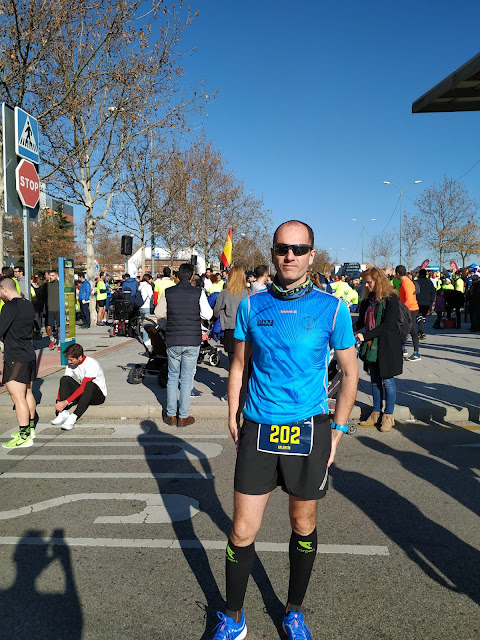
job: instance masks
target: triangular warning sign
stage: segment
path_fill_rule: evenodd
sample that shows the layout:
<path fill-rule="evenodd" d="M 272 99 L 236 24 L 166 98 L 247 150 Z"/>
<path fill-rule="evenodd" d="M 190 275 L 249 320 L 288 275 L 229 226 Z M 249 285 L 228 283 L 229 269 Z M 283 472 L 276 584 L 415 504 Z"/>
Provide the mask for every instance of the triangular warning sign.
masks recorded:
<path fill-rule="evenodd" d="M 27 116 L 22 132 L 19 143 L 19 147 L 20 146 L 32 152 L 33 153 L 38 154 L 38 149 L 33 130 L 30 122 L 30 118 Z"/>

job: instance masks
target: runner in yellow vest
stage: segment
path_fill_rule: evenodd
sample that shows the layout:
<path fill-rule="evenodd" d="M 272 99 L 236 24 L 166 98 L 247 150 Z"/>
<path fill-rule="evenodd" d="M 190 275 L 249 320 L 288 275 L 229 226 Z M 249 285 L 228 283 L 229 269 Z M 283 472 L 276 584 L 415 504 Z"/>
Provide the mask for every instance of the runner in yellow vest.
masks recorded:
<path fill-rule="evenodd" d="M 335 297 L 340 298 L 344 300 L 349 307 L 352 302 L 352 295 L 355 293 L 348 283 L 341 281 L 335 282 L 330 284 L 333 290 L 333 294 Z"/>
<path fill-rule="evenodd" d="M 171 268 L 167 266 L 163 268 L 163 278 L 154 281 L 154 306 L 156 306 L 158 299 L 166 289 L 176 285 L 176 283 L 171 277 Z"/>
<path fill-rule="evenodd" d="M 95 288 L 97 307 L 97 325 L 106 325 L 106 310 L 107 290 L 106 285 L 104 280 L 105 276 L 105 272 L 100 272 L 99 279 L 96 284 Z"/>
<path fill-rule="evenodd" d="M 455 290 L 461 292 L 461 293 L 465 293 L 465 283 L 461 276 L 462 275 L 459 275 L 456 280 L 455 283 Z"/>

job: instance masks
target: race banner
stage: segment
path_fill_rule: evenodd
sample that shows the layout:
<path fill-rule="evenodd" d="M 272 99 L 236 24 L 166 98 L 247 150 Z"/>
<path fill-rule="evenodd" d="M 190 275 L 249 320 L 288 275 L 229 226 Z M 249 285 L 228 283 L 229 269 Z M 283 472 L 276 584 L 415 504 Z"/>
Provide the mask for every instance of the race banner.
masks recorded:
<path fill-rule="evenodd" d="M 421 269 L 425 269 L 427 268 L 429 264 L 429 260 L 427 259 L 423 261 L 420 267 Z"/>
<path fill-rule="evenodd" d="M 456 263 L 453 260 L 449 262 L 450 266 L 450 267 L 453 272 L 457 272 L 458 271 L 458 267 Z"/>

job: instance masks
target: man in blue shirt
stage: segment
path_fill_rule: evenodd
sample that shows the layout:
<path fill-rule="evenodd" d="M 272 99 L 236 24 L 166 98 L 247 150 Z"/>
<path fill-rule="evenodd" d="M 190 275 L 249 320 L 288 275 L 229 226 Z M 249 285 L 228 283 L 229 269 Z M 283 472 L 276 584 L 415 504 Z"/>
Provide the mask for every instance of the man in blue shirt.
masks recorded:
<path fill-rule="evenodd" d="M 316 522 L 317 500 L 326 494 L 329 468 L 333 461 L 339 441 L 347 429 L 346 424 L 356 396 L 358 371 L 350 313 L 342 301 L 313 286 L 307 274 L 315 256 L 313 230 L 303 222 L 292 220 L 280 225 L 273 237 L 272 258 L 277 274 L 271 287 L 245 299 L 240 303 L 235 330 L 235 351 L 228 382 L 229 428 L 238 451 L 235 475 L 234 518 L 226 552 L 226 610 L 218 613 L 220 621 L 211 640 L 241 640 L 247 636 L 243 604 L 248 579 L 255 555 L 254 543 L 271 492 L 278 484 L 289 496 L 289 512 L 292 531 L 289 550 L 290 576 L 286 610 L 283 626 L 289 640 L 311 640 L 311 635 L 300 611 L 315 559 L 317 543 Z M 333 347 L 343 374 L 341 388 L 338 394 L 334 422 L 330 424 L 327 401 L 329 353 Z M 239 429 L 240 399 L 244 369 L 251 355 L 253 368 L 243 413 L 245 422 Z"/>
<path fill-rule="evenodd" d="M 78 278 L 80 283 L 79 294 L 78 300 L 79 298 L 80 309 L 82 321 L 82 328 L 86 329 L 90 328 L 90 314 L 89 305 L 91 293 L 91 286 L 89 282 L 85 277 L 85 274 L 79 274 Z"/>

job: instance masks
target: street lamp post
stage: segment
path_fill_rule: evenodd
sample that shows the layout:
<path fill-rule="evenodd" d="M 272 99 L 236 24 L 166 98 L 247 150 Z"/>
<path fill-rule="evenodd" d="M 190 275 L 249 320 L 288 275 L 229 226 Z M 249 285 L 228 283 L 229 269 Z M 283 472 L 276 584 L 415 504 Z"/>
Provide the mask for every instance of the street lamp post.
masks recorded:
<path fill-rule="evenodd" d="M 365 223 L 362 222 L 362 246 L 361 263 L 364 264 L 364 239 Z M 376 221 L 376 219 L 374 218 L 372 218 L 368 221 L 371 222 Z M 357 222 L 359 221 L 356 218 L 352 218 L 352 221 Z"/>
<path fill-rule="evenodd" d="M 396 184 L 390 181 L 383 181 L 383 184 L 388 184 L 394 186 L 399 190 L 400 194 L 400 215 L 399 236 L 399 259 L 400 265 L 402 262 L 402 213 L 403 197 L 403 193 L 406 188 L 407 187 L 412 184 L 418 184 L 422 182 L 421 180 L 415 180 L 415 181 L 408 183 L 402 189 Z"/>

